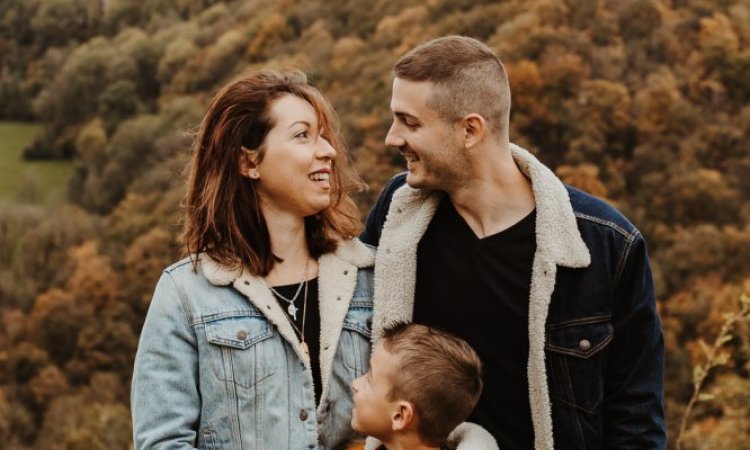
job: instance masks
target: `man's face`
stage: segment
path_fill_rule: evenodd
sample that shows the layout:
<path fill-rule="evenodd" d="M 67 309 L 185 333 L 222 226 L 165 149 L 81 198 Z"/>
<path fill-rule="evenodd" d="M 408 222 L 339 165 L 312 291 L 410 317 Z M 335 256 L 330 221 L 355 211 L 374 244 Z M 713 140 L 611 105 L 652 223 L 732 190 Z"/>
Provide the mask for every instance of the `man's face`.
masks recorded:
<path fill-rule="evenodd" d="M 397 368 L 396 357 L 383 348 L 382 343 L 378 343 L 370 359 L 370 369 L 366 374 L 352 381 L 353 405 L 351 425 L 354 430 L 385 441 L 392 433 L 391 415 L 397 410 L 398 401 L 390 401 L 388 397 L 391 389 L 391 376 Z"/>
<path fill-rule="evenodd" d="M 436 111 L 429 108 L 427 104 L 435 84 L 427 81 L 417 82 L 394 78 L 391 104 L 394 120 L 385 140 L 386 145 L 398 148 L 407 161 L 408 173 L 406 180 L 411 187 L 423 189 L 450 191 L 465 177 L 465 168 L 466 162 L 463 157 L 463 130 L 458 123 L 450 123 L 440 117 Z"/>

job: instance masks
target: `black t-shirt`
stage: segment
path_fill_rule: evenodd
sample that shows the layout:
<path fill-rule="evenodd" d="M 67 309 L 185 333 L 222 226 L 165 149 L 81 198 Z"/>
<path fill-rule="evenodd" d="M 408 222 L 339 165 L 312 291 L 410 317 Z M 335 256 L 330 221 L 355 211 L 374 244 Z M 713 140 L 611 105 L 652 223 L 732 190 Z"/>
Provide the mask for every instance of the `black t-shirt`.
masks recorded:
<path fill-rule="evenodd" d="M 500 448 L 533 449 L 534 438 L 529 399 L 527 372 L 528 350 L 528 306 L 533 258 L 536 249 L 535 234 L 535 211 L 502 232 L 479 239 L 455 209 L 447 196 L 441 202 L 435 215 L 418 246 L 414 322 L 437 327 L 462 337 L 474 348 L 483 362 L 484 374 L 484 389 L 478 404 L 469 420 L 485 427 L 497 440 Z"/>
<path fill-rule="evenodd" d="M 318 290 L 318 278 L 308 280 L 306 313 L 304 331 L 305 339 L 310 355 L 311 368 L 313 379 L 316 405 L 320 403 L 322 388 L 320 361 L 320 320 Z M 295 324 L 299 330 L 303 330 L 304 302 L 305 288 L 303 287 L 298 298 L 294 303 L 298 309 Z M 299 288 L 299 282 L 291 285 L 277 286 L 272 287 L 287 299 L 292 299 Z M 289 303 L 280 299 L 274 295 L 289 319 L 293 318 L 288 313 L 288 309 Z"/>

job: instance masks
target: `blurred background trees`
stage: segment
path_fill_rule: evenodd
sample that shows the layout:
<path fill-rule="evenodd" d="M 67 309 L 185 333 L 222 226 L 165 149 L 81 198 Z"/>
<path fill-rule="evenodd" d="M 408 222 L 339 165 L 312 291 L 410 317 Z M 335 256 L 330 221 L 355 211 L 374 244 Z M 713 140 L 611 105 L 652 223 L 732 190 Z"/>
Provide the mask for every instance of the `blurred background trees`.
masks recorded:
<path fill-rule="evenodd" d="M 33 120 L 43 123 L 43 131 L 24 153 L 28 159 L 68 159 L 74 166 L 65 204 L 46 205 L 0 198 L 0 433 L 8 450 L 128 448 L 130 441 L 128 398 L 133 352 L 153 287 L 162 269 L 183 253 L 178 239 L 183 172 L 194 128 L 217 88 L 238 75 L 264 66 L 304 69 L 337 108 L 354 160 L 371 189 L 357 197 L 364 214 L 386 181 L 403 167 L 399 153 L 382 145 L 390 120 L 390 68 L 398 57 L 417 43 L 444 34 L 466 34 L 485 41 L 497 50 L 509 70 L 513 99 L 511 140 L 528 148 L 566 181 L 602 197 L 623 210 L 644 233 L 649 244 L 667 346 L 667 403 L 670 432 L 673 437 L 692 391 L 692 367 L 704 362 L 699 341 L 711 342 L 720 330 L 724 313 L 734 308 L 742 291 L 750 291 L 750 99 L 750 6 L 745 0 L 505 0 L 501 1 L 291 0 L 4 0 L 0 5 L 0 120 Z M 727 347 L 732 357 L 708 377 L 705 389 L 715 396 L 696 405 L 683 444 L 686 449 L 750 449 L 750 328 L 740 323 Z"/>

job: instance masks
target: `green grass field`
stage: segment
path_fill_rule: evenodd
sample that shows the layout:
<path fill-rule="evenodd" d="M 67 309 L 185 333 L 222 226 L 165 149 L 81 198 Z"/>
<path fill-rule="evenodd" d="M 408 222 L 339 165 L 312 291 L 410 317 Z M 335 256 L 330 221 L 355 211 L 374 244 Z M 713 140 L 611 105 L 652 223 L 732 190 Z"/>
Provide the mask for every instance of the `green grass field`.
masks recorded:
<path fill-rule="evenodd" d="M 51 161 L 26 161 L 21 158 L 23 150 L 41 130 L 40 125 L 12 122 L 0 122 L 0 199 L 16 200 L 22 202 L 34 201 L 47 203 L 65 201 L 67 189 L 67 182 L 72 172 L 72 166 L 71 162 Z"/>

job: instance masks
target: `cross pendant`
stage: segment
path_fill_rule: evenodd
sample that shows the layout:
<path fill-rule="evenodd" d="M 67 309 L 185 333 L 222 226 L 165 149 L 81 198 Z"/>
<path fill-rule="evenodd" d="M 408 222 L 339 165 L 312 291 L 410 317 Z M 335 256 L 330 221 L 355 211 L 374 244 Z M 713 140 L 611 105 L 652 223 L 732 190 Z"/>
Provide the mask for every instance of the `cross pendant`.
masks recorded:
<path fill-rule="evenodd" d="M 296 314 L 298 310 L 294 304 L 289 304 L 287 311 L 292 316 L 294 321 L 296 321 Z"/>

